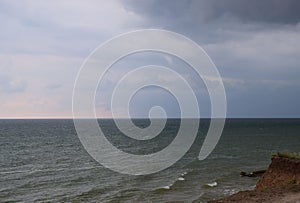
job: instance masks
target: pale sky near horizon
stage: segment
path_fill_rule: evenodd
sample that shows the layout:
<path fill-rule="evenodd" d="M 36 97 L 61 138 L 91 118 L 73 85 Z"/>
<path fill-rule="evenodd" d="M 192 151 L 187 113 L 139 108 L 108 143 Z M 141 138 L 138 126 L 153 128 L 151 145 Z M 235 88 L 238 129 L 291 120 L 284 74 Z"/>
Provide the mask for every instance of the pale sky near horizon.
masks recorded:
<path fill-rule="evenodd" d="M 228 108 L 227 117 L 300 117 L 300 2 L 296 0 L 255 0 L 251 1 L 241 0 L 173 0 L 148 0 L 78 1 L 56 0 L 52 1 L 16 0 L 0 0 L 0 118 L 59 118 L 72 117 L 72 95 L 74 83 L 78 72 L 86 57 L 99 45 L 117 35 L 134 30 L 152 28 L 169 30 L 186 36 L 201 45 L 216 65 L 222 77 L 226 91 Z M 140 117 L 147 115 L 148 110 L 154 103 L 163 105 L 170 117 L 177 117 L 179 113 L 177 104 L 172 96 L 152 89 L 146 89 L 137 95 L 130 108 L 135 116 Z M 119 70 L 112 71 L 103 87 L 99 90 L 96 105 L 98 117 L 110 117 L 110 107 L 109 96 L 112 90 L 111 86 L 124 72 L 126 64 L 119 64 Z M 139 64 L 141 60 L 148 62 L 154 61 L 166 65 L 182 66 L 180 62 L 167 56 L 158 57 L 154 54 L 146 59 L 141 55 L 139 59 L 133 57 L 128 60 L 127 66 Z M 206 93 L 200 93 L 203 84 L 199 84 L 197 95 L 203 110 L 203 117 L 209 117 L 209 99 Z M 140 75 L 140 80 L 147 76 Z M 197 86 L 197 79 L 192 85 Z"/>

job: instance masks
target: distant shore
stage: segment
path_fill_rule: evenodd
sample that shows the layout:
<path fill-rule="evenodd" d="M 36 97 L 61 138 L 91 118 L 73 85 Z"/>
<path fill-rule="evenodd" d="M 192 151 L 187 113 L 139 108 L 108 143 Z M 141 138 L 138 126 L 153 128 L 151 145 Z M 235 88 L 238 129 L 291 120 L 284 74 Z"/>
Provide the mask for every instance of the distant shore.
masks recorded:
<path fill-rule="evenodd" d="M 254 190 L 241 191 L 228 197 L 223 198 L 218 200 L 208 201 L 211 203 L 218 203 L 241 202 L 250 203 L 254 202 L 279 203 L 296 203 L 300 202 L 300 159 L 295 157 L 282 154 L 277 154 L 272 157 L 272 161 L 270 165 L 267 170 L 258 182 Z"/>

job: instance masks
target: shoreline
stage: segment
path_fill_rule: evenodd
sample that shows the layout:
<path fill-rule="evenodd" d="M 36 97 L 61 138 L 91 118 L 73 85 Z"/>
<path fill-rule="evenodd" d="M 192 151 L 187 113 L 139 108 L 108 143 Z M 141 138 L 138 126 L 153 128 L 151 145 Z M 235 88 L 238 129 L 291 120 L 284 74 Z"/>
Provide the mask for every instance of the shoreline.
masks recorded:
<path fill-rule="evenodd" d="M 281 187 L 277 187 L 259 190 L 257 189 L 251 190 L 241 191 L 235 194 L 231 195 L 227 197 L 216 200 L 208 201 L 208 203 L 229 203 L 233 202 L 254 203 L 260 202 L 269 203 L 296 203 L 300 202 L 300 185 L 290 185 L 292 186 Z"/>
<path fill-rule="evenodd" d="M 241 202 L 250 203 L 254 202 L 279 203 L 300 203 L 300 158 L 291 158 L 287 156 L 282 156 L 278 154 L 272 156 L 272 161 L 267 170 L 260 179 L 257 183 L 255 189 L 251 190 L 241 191 L 235 194 L 217 200 L 207 201 L 210 203 L 220 203 Z"/>

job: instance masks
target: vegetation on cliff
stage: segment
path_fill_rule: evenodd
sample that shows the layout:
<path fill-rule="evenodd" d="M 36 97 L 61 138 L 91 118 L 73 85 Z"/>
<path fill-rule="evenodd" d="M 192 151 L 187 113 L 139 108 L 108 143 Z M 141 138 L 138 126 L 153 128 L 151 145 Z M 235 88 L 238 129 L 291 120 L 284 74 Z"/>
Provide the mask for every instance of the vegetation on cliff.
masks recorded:
<path fill-rule="evenodd" d="M 272 161 L 268 168 L 256 185 L 256 187 L 254 190 L 246 191 L 242 191 L 223 199 L 212 201 L 210 202 L 218 203 L 239 202 L 243 202 L 247 203 L 252 202 L 284 202 L 284 203 L 288 202 L 292 203 L 296 202 L 300 202 L 300 153 L 292 153 L 286 152 L 282 153 L 276 152 L 278 153 L 272 155 Z"/>
<path fill-rule="evenodd" d="M 287 152 L 278 152 L 273 154 L 272 156 L 284 157 L 289 158 L 296 159 L 300 159 L 300 152 L 291 152 L 285 151 Z"/>
<path fill-rule="evenodd" d="M 256 189 L 264 189 L 270 187 L 278 187 L 285 186 L 291 184 L 300 184 L 300 159 L 296 157 L 294 153 L 290 153 L 288 154 L 283 154 L 284 156 L 281 154 L 272 156 L 272 161 L 268 169 L 261 178 L 256 185 Z"/>

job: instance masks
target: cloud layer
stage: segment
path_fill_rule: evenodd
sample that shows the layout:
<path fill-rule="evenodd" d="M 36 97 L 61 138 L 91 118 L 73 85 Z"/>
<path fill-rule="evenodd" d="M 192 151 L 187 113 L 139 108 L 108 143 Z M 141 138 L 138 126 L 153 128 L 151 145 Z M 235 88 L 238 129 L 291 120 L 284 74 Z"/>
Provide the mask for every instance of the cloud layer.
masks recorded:
<path fill-rule="evenodd" d="M 159 28 L 170 30 L 187 36 L 202 46 L 212 59 L 218 68 L 223 78 L 227 94 L 229 117 L 300 117 L 300 111 L 298 105 L 300 101 L 300 77 L 300 2 L 296 0 L 267 0 L 263 1 L 229 0 L 220 1 L 216 0 L 169 0 L 161 1 L 157 0 L 137 1 L 130 0 L 102 1 L 75 1 L 71 3 L 67 1 L 40 1 L 26 0 L 21 2 L 4 0 L 0 2 L 0 23 L 1 27 L 0 38 L 0 96 L 1 100 L 0 111 L 0 118 L 17 117 L 71 117 L 72 113 L 71 109 L 73 85 L 80 67 L 84 60 L 97 46 L 110 38 L 122 33 L 138 29 Z M 169 66 L 180 72 L 182 64 L 178 61 L 167 56 L 153 56 L 146 57 L 140 56 L 126 60 L 109 74 L 101 91 L 97 93 L 96 104 L 98 117 L 110 116 L 110 96 L 113 84 L 131 67 L 149 63 L 161 64 Z M 178 107 L 172 96 L 168 95 L 162 96 L 160 91 L 148 90 L 140 93 L 132 102 L 131 111 L 136 116 L 144 116 L 152 104 L 159 103 L 166 106 L 172 117 L 178 116 Z M 203 83 L 190 72 L 183 72 L 195 88 L 197 96 L 200 101 L 200 109 L 209 109 L 210 105 L 208 96 Z M 210 116 L 209 111 L 204 110 L 202 116 Z M 141 81 L 146 76 L 140 76 Z"/>

